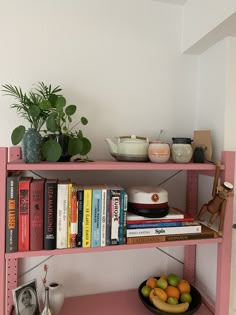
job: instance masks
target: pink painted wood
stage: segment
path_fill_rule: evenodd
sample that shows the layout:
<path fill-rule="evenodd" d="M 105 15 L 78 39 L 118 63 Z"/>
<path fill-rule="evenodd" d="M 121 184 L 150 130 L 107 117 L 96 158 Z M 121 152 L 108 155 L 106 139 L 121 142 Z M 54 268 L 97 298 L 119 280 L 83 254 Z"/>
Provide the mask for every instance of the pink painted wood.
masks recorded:
<path fill-rule="evenodd" d="M 215 315 L 229 314 L 230 288 L 231 266 L 232 237 L 233 208 L 233 198 L 229 198 L 227 202 L 226 210 L 225 215 L 223 237 L 223 242 L 218 245 L 217 262 L 218 260 L 217 269 L 217 287 L 216 294 Z M 222 182 L 227 181 L 233 184 L 236 182 L 234 177 L 235 171 L 235 152 L 225 151 L 227 152 L 223 152 L 222 157 L 223 164 L 225 165 L 225 171 L 223 172 L 221 180 Z"/>
<path fill-rule="evenodd" d="M 7 172 L 6 167 L 8 159 L 7 158 L 7 149 L 5 148 L 0 148 L 0 189 L 1 193 L 0 202 L 1 215 L 0 224 L 0 302 L 0 315 L 5 315 L 5 306 L 3 301 L 5 301 L 5 286 L 6 288 L 5 277 L 6 268 L 5 261 L 5 210 L 6 204 L 5 206 L 6 186 L 6 180 Z"/>
<path fill-rule="evenodd" d="M 75 314 L 98 315 L 122 315 L 151 315 L 150 311 L 143 305 L 139 298 L 137 289 L 131 290 L 98 294 L 76 297 L 67 298 L 59 315 Z M 198 315 L 214 315 L 203 304 L 200 309 L 194 314 Z"/>
<path fill-rule="evenodd" d="M 215 315 L 219 315 L 228 314 L 231 254 L 232 234 L 232 200 L 228 201 L 224 228 L 223 244 L 222 238 L 212 239 L 192 240 L 175 242 L 134 245 L 127 245 L 99 248 L 82 248 L 33 252 L 25 252 L 6 254 L 4 258 L 5 238 L 4 226 L 5 220 L 0 221 L 0 241 L 1 246 L 0 251 L 1 255 L 0 268 L 0 297 L 3 302 L 6 294 L 7 308 L 8 314 L 12 303 L 10 295 L 8 294 L 17 283 L 17 264 L 18 258 L 37 256 L 42 256 L 90 252 L 120 250 L 125 250 L 165 246 L 176 246 L 183 245 L 186 247 L 185 254 L 185 263 L 184 272 L 187 278 L 194 282 L 195 272 L 195 244 L 218 243 L 217 291 L 216 302 Z M 63 170 L 115 170 L 144 170 L 148 171 L 169 170 L 184 170 L 188 171 L 187 180 L 187 208 L 189 213 L 192 214 L 197 210 L 197 179 L 198 173 L 209 175 L 214 175 L 215 166 L 211 164 L 194 164 L 190 163 L 186 164 L 168 163 L 162 164 L 148 163 L 137 163 L 109 161 L 99 161 L 88 163 L 48 163 L 32 164 L 28 165 L 22 162 L 19 148 L 11 148 L 9 152 L 11 162 L 7 164 L 7 148 L 0 148 L 0 182 L 1 194 L 5 197 L 6 190 L 5 179 L 7 175 L 7 171 L 14 170 L 54 170 L 58 171 Z M 90 314 L 110 314 L 112 309 L 112 314 L 145 315 L 145 311 L 149 312 L 143 306 L 137 297 L 137 290 L 127 291 L 93 295 L 66 299 L 61 315 L 69 314 L 73 314 L 76 308 L 80 312 Z M 223 172 L 222 180 L 226 180 L 234 183 L 234 172 L 235 152 L 224 152 L 223 157 L 223 161 L 226 166 L 220 167 Z M 203 305 L 196 315 L 208 315 L 213 314 L 209 309 Z M 3 218 L 5 215 L 5 198 L 0 199 Z M 5 306 L 0 304 L 0 315 L 5 315 Z M 7 281 L 5 289 L 5 276 L 6 264 L 10 271 L 6 276 Z"/>

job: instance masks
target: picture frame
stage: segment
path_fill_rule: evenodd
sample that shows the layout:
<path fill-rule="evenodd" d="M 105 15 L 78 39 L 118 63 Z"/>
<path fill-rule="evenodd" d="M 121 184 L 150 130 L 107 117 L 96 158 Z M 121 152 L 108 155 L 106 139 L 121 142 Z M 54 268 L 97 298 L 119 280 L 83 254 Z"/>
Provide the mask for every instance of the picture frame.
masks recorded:
<path fill-rule="evenodd" d="M 33 280 L 16 288 L 12 290 L 13 296 L 13 300 L 15 308 L 15 314 L 18 315 L 40 315 L 39 302 L 37 291 L 37 286 L 36 279 L 33 279 Z"/>

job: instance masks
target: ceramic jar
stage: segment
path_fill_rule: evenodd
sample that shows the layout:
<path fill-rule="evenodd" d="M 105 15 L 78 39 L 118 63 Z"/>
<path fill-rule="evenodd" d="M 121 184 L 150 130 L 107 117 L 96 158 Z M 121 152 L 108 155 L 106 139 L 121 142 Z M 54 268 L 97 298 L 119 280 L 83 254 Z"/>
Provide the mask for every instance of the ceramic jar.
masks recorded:
<path fill-rule="evenodd" d="M 170 156 L 170 148 L 169 144 L 161 141 L 152 141 L 154 142 L 150 142 L 148 149 L 148 156 L 151 162 L 158 163 L 165 163 L 169 160 Z"/>
<path fill-rule="evenodd" d="M 192 157 L 193 152 L 191 144 L 181 143 L 173 143 L 172 146 L 171 150 L 172 156 L 173 161 L 177 163 L 189 163 Z"/>
<path fill-rule="evenodd" d="M 22 147 L 23 159 L 25 162 L 26 163 L 38 163 L 40 162 L 42 157 L 41 154 L 42 138 L 40 134 L 37 130 L 33 128 L 29 128 L 27 132 L 25 134 L 22 141 Z"/>
<path fill-rule="evenodd" d="M 63 285 L 55 282 L 54 283 L 50 283 L 48 287 L 49 293 L 49 297 L 50 307 L 53 313 L 53 315 L 57 315 L 60 311 L 63 305 L 65 296 Z"/>

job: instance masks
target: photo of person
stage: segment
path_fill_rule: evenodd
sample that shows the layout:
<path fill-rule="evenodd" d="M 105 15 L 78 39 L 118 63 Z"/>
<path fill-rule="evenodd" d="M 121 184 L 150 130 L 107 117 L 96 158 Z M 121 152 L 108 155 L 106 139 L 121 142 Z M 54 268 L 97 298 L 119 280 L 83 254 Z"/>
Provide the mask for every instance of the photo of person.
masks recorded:
<path fill-rule="evenodd" d="M 39 307 L 39 303 L 37 294 L 36 281 L 34 280 L 17 288 L 13 290 L 13 299 L 15 307 L 16 313 L 16 315 L 38 315 L 40 314 Z"/>

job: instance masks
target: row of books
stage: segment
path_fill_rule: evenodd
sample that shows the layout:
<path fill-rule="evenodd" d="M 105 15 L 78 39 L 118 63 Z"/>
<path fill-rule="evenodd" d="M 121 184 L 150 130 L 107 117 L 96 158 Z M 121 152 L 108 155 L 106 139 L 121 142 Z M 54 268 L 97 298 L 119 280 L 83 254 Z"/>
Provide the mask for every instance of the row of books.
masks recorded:
<path fill-rule="evenodd" d="M 47 179 L 36 179 L 29 177 L 7 176 L 6 211 L 6 252 L 10 252 L 36 250 L 48 250 L 65 248 L 84 247 L 94 247 L 123 244 L 126 243 L 126 226 L 127 200 L 127 194 L 123 188 L 117 185 L 79 185 L 68 180 Z"/>
<path fill-rule="evenodd" d="M 150 218 L 137 215 L 133 213 L 128 212 L 127 217 L 127 244 L 138 244 L 158 242 L 173 241 L 193 239 L 204 238 L 214 238 L 218 236 L 217 232 L 200 223 L 199 221 L 195 221 L 194 217 L 190 216 L 186 213 L 178 209 L 174 208 L 170 208 L 169 212 L 166 216 L 159 218 Z"/>

